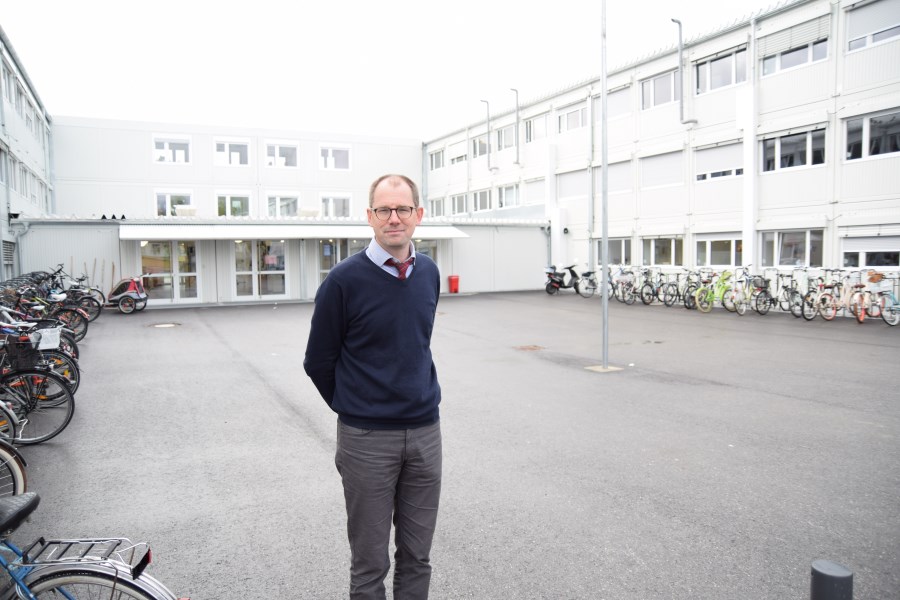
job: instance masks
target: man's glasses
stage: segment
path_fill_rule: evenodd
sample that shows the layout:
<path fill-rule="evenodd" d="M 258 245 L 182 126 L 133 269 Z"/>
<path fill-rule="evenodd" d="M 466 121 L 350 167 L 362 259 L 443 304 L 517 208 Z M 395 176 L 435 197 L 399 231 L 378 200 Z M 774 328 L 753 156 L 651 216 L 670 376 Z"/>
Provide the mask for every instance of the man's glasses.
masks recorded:
<path fill-rule="evenodd" d="M 396 212 L 399 219 L 404 220 L 410 218 L 416 209 L 415 207 L 407 206 L 403 206 L 395 208 L 382 207 L 370 209 L 380 221 L 387 221 L 390 217 L 392 212 Z"/>

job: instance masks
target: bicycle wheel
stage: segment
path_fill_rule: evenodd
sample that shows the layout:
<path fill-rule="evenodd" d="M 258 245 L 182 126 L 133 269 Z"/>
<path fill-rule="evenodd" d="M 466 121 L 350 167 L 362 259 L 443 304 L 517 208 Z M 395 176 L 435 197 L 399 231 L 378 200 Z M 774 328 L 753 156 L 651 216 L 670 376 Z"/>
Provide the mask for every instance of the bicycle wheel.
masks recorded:
<path fill-rule="evenodd" d="M 756 296 L 754 308 L 759 315 L 766 315 L 769 311 L 771 307 L 771 294 L 767 290 L 763 290 Z"/>
<path fill-rule="evenodd" d="M 70 356 L 77 361 L 79 358 L 79 349 L 77 343 L 72 335 L 65 332 L 61 332 L 60 339 L 60 344 L 58 349 Z"/>
<path fill-rule="evenodd" d="M 808 292 L 804 297 L 802 303 L 802 315 L 805 320 L 810 321 L 814 319 L 818 313 L 818 304 L 817 297 L 815 292 Z"/>
<path fill-rule="evenodd" d="M 883 295 L 880 300 L 881 317 L 889 326 L 896 326 L 900 321 L 900 306 L 894 302 L 892 296 L 888 295 Z"/>
<path fill-rule="evenodd" d="M 80 384 L 80 370 L 77 363 L 73 358 L 61 351 L 57 350 L 42 350 L 41 354 L 44 361 L 47 362 L 52 372 L 61 377 L 67 382 L 69 390 L 73 395 L 76 392 Z"/>
<path fill-rule="evenodd" d="M 52 599 L 85 600 L 102 599 L 129 600 L 175 600 L 175 596 L 159 582 L 145 574 L 133 580 L 128 578 L 108 567 L 78 565 L 62 571 L 56 570 L 51 567 L 39 568 L 25 581 L 34 596 L 40 599 Z M 56 571 L 48 574 L 41 573 L 52 570 Z"/>
<path fill-rule="evenodd" d="M 629 283 L 625 285 L 623 289 L 624 301 L 625 305 L 632 305 L 635 303 L 637 295 L 634 285 Z"/>
<path fill-rule="evenodd" d="M 102 309 L 102 306 L 98 300 L 91 296 L 85 296 L 78 301 L 78 306 L 88 313 L 88 320 L 92 322 L 99 317 Z"/>
<path fill-rule="evenodd" d="M 100 289 L 96 288 L 89 288 L 90 295 L 100 302 L 101 306 L 106 304 L 106 297 L 104 293 Z"/>
<path fill-rule="evenodd" d="M 789 300 L 789 309 L 791 314 L 796 318 L 802 318 L 802 313 L 803 299 L 799 291 L 794 290 L 790 293 Z"/>
<path fill-rule="evenodd" d="M 0 440 L 0 497 L 3 497 L 22 494 L 26 491 L 27 485 L 27 480 L 24 462 L 22 458 L 12 445 Z"/>
<path fill-rule="evenodd" d="M 837 307 L 833 296 L 829 293 L 826 292 L 821 294 L 818 300 L 818 308 L 819 312 L 826 321 L 830 321 L 835 318 L 837 311 Z"/>
<path fill-rule="evenodd" d="M 87 318 L 77 311 L 69 309 L 63 309 L 53 316 L 63 322 L 66 328 L 72 331 L 72 334 L 76 342 L 82 340 L 86 335 L 88 328 L 89 322 Z"/>
<path fill-rule="evenodd" d="M 589 298 L 593 296 L 595 292 L 596 288 L 591 279 L 583 279 L 576 283 L 575 287 L 578 294 L 585 298 Z"/>
<path fill-rule="evenodd" d="M 643 304 L 648 305 L 652 303 L 655 298 L 655 292 L 654 288 L 652 284 L 646 281 L 641 288 L 640 293 L 640 297 Z"/>
<path fill-rule="evenodd" d="M 41 443 L 58 435 L 70 423 L 74 410 L 74 398 L 67 388 L 66 381 L 48 371 L 29 370 L 10 373 L 0 378 L 0 401 L 9 403 L 19 422 L 19 429 L 14 443 L 26 445 Z"/>
<path fill-rule="evenodd" d="M 701 312 L 707 313 L 711 312 L 713 305 L 713 293 L 711 289 L 706 287 L 700 287 L 695 293 L 695 300 L 697 309 Z"/>
<path fill-rule="evenodd" d="M 678 298 L 678 286 L 674 283 L 670 283 L 665 285 L 662 295 L 665 306 L 669 307 L 673 306 Z"/>
<path fill-rule="evenodd" d="M 740 316 L 745 315 L 750 304 L 750 301 L 743 297 L 743 296 L 739 291 L 734 301 L 735 312 Z"/>
<path fill-rule="evenodd" d="M 689 284 L 685 290 L 683 298 L 683 304 L 685 308 L 691 310 L 696 308 L 696 301 L 695 294 L 697 290 L 697 284 Z"/>
<path fill-rule="evenodd" d="M 721 299 L 721 303 L 724 308 L 730 312 L 736 312 L 735 303 L 738 292 L 737 292 L 731 287 L 727 287 L 723 293 Z"/>
<path fill-rule="evenodd" d="M 871 291 L 865 291 L 865 304 L 868 317 L 877 318 L 881 316 L 881 303 L 877 301 L 877 299 Z"/>

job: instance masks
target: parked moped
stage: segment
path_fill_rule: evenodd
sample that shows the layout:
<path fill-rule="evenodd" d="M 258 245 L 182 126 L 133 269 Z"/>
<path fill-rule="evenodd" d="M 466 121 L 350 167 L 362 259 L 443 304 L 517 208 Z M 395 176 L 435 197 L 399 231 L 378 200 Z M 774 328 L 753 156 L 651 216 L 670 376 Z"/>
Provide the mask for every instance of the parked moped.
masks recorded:
<path fill-rule="evenodd" d="M 578 293 L 581 278 L 575 269 L 575 264 L 563 268 L 563 272 L 557 271 L 555 265 L 546 268 L 547 281 L 545 287 L 546 292 L 551 295 L 555 294 L 561 289 L 574 288 Z M 568 279 L 566 276 L 566 270 L 568 273 Z"/>

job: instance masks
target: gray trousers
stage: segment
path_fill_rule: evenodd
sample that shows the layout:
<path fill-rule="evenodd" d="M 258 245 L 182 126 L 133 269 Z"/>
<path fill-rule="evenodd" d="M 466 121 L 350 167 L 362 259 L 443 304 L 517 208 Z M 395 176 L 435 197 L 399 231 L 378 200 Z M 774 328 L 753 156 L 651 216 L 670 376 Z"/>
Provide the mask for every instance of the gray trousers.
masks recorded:
<path fill-rule="evenodd" d="M 338 422 L 335 464 L 342 478 L 348 519 L 347 524 L 351 555 L 350 600 L 383 600 L 385 596 L 384 580 L 390 568 L 389 548 L 391 524 L 395 529 L 393 600 L 427 600 L 431 574 L 430 551 L 437 518 L 441 483 L 442 461 L 442 443 L 439 423 L 417 429 L 399 430 L 363 430 Z"/>

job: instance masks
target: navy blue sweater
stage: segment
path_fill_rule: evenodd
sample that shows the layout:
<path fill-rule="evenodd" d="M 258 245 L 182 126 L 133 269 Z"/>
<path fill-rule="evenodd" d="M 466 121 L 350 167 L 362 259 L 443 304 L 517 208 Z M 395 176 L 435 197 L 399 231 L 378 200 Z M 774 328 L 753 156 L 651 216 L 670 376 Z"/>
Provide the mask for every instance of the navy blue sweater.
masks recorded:
<path fill-rule="evenodd" d="M 369 429 L 406 429 L 428 425 L 438 421 L 441 392 L 430 348 L 430 343 L 440 288 L 439 272 L 434 262 L 425 255 L 417 254 L 414 269 L 407 279 L 401 280 L 380 268 L 362 251 L 341 262 L 332 269 L 317 292 L 304 364 L 304 369 L 328 404 L 347 425 Z"/>

